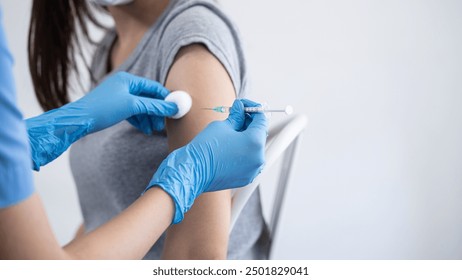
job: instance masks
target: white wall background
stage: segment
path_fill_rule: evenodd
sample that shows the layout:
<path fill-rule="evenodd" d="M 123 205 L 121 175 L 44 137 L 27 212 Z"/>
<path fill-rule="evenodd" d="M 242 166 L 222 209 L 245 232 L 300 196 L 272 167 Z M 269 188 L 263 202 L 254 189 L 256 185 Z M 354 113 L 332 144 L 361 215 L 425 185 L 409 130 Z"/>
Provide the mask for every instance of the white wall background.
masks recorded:
<path fill-rule="evenodd" d="M 355 1 L 332 0 L 304 1 L 300 0 L 270 1 L 219 0 L 239 26 L 246 42 L 247 56 L 252 70 L 254 99 L 265 100 L 274 106 L 292 104 L 298 112 L 308 115 L 310 123 L 302 143 L 276 241 L 274 259 L 462 259 L 462 7 L 462 2 L 457 0 Z M 36 182 L 60 243 L 68 242 L 82 219 L 66 155 L 36 174 Z M 16 62 L 15 72 L 20 105 L 27 117 L 40 113 L 33 95 L 27 66 L 26 45 L 30 1 L 14 1 L 0 0 L 5 15 L 4 22 Z M 268 208 L 271 187 L 265 193 L 264 207 Z"/>

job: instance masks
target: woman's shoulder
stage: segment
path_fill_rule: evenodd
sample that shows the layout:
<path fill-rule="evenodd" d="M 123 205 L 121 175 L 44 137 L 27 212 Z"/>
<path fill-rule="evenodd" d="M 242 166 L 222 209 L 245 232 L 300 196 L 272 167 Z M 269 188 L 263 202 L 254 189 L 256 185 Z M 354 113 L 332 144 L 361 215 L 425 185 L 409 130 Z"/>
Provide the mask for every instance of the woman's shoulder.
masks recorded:
<path fill-rule="evenodd" d="M 246 65 L 242 45 L 242 41 L 236 26 L 215 1 L 209 0 L 174 0 L 173 5 L 167 13 L 162 23 L 157 31 L 159 36 L 155 42 L 159 44 L 156 49 L 161 58 L 163 67 L 165 71 L 161 71 L 160 78 L 162 82 L 165 79 L 169 69 L 181 48 L 194 44 L 201 44 L 223 64 L 233 81 L 237 93 L 243 93 L 246 77 Z"/>
<path fill-rule="evenodd" d="M 173 0 L 171 8 L 169 14 L 171 18 L 175 18 L 179 17 L 183 19 L 183 20 L 187 20 L 192 22 L 199 21 L 206 19 L 213 19 L 217 17 L 226 20 L 229 18 L 222 9 L 221 5 L 218 4 L 217 1 L 209 0 Z"/>
<path fill-rule="evenodd" d="M 174 5 L 166 18 L 163 27 L 164 30 L 163 35 L 174 33 L 177 41 L 183 37 L 200 36 L 216 40 L 221 40 L 225 39 L 234 41 L 239 40 L 239 38 L 236 26 L 216 2 L 217 1 L 205 0 L 176 0 Z"/>

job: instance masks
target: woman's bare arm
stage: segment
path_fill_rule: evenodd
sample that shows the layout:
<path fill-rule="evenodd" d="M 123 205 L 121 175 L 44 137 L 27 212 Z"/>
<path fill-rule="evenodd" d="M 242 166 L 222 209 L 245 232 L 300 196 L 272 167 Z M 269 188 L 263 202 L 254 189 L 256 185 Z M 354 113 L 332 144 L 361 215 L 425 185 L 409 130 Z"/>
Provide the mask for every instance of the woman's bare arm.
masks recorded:
<path fill-rule="evenodd" d="M 80 238 L 81 237 L 85 235 L 85 225 L 82 223 L 78 228 L 75 234 L 74 239 Z"/>
<path fill-rule="evenodd" d="M 58 244 L 49 224 L 39 196 L 35 194 L 28 199 L 14 206 L 0 210 L 0 259 L 141 259 L 172 221 L 174 209 L 173 202 L 169 195 L 159 188 L 152 188 L 119 215 L 97 229 L 73 241 L 63 248 Z"/>
<path fill-rule="evenodd" d="M 232 81 L 224 67 L 203 45 L 196 44 L 181 48 L 167 77 L 166 87 L 172 90 L 185 90 L 191 95 L 193 102 L 191 111 L 184 117 L 178 120 L 167 120 L 167 126 L 169 149 L 173 150 L 186 144 L 212 121 L 225 119 L 227 115 L 200 109 L 202 108 L 223 105 L 231 105 L 236 96 Z M 190 211 L 186 214 L 183 223 L 171 226 L 168 230 L 163 255 L 164 259 L 225 259 L 227 253 L 230 217 L 231 199 L 230 190 L 203 194 L 195 202 Z"/>

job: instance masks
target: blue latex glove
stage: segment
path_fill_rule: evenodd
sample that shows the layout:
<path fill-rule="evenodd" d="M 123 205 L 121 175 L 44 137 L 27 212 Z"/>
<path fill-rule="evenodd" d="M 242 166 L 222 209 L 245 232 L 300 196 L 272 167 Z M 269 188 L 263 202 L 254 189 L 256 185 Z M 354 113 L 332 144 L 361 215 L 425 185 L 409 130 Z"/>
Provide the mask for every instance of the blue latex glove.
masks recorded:
<path fill-rule="evenodd" d="M 187 145 L 172 152 L 162 163 L 153 177 L 147 189 L 154 186 L 160 187 L 170 195 L 175 203 L 175 215 L 172 223 L 178 223 L 183 220 L 185 214 L 191 207 L 194 201 L 201 193 L 245 186 L 250 183 L 260 173 L 264 163 L 264 153 L 267 134 L 267 122 L 264 114 L 256 113 L 251 115 L 244 112 L 244 106 L 259 106 L 259 104 L 248 100 L 236 100 L 231 108 L 229 117 L 225 120 L 212 122 Z"/>
<path fill-rule="evenodd" d="M 73 143 L 86 135 L 109 127 L 126 119 L 144 131 L 143 126 L 153 125 L 151 118 L 146 121 L 135 116 L 155 116 L 158 122 L 164 123 L 164 117 L 175 115 L 178 109 L 176 104 L 163 100 L 170 92 L 159 83 L 123 72 L 111 76 L 81 99 L 33 118 L 27 119 L 26 124 L 32 151 L 33 169 L 38 170 L 42 166 L 52 161 L 60 155 Z M 156 123 L 158 128 L 163 126 Z"/>

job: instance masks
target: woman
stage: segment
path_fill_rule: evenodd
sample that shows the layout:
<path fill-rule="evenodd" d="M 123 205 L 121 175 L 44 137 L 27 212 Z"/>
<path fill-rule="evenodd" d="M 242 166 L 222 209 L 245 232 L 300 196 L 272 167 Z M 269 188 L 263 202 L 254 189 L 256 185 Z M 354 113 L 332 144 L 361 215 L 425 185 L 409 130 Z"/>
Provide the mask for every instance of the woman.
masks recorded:
<path fill-rule="evenodd" d="M 137 132 L 126 122 L 77 142 L 71 151 L 71 167 L 75 178 L 84 219 L 84 231 L 89 232 L 114 216 L 131 204 L 148 180 L 151 173 L 156 169 L 169 152 L 186 144 L 209 123 L 224 117 L 213 112 L 206 112 L 200 108 L 231 103 L 237 97 L 243 97 L 247 92 L 247 73 L 240 40 L 232 23 L 220 10 L 214 1 L 198 0 L 185 1 L 181 0 L 142 0 L 126 1 L 120 6 L 120 1 L 92 0 L 106 7 L 115 22 L 115 30 L 109 30 L 96 50 L 91 68 L 91 73 L 97 84 L 113 71 L 125 71 L 159 81 L 172 90 L 187 90 L 193 98 L 193 108 L 184 119 L 167 121 L 166 133 L 154 133 L 149 136 Z M 169 228 L 165 240 L 161 238 L 145 257 L 149 259 L 165 258 L 170 259 L 221 259 L 225 258 L 240 259 L 262 258 L 267 239 L 258 191 L 250 200 L 230 236 L 229 225 L 231 201 L 231 191 L 224 191 L 205 195 L 199 198 L 182 223 Z M 72 50 L 75 36 L 75 18 L 83 33 L 87 34 L 84 23 L 85 19 L 93 19 L 86 0 L 58 1 L 51 10 L 44 0 L 35 0 L 32 15 L 29 51 L 31 55 L 31 65 L 44 60 L 39 56 L 51 53 L 57 54 L 52 61 L 47 59 L 45 68 L 31 70 L 36 90 L 42 105 L 46 110 L 66 102 L 69 72 L 56 71 L 73 62 L 67 58 L 68 51 Z M 53 37 L 56 42 L 47 44 L 43 42 L 48 37 Z M 43 29 L 48 20 L 55 30 Z M 54 89 L 49 96 L 42 89 Z"/>
<path fill-rule="evenodd" d="M 140 259 L 171 222 L 179 223 L 198 195 L 207 191 L 215 191 L 230 187 L 236 187 L 253 179 L 263 164 L 263 151 L 266 135 L 266 122 L 263 115 L 245 116 L 244 105 L 253 106 L 249 101 L 235 101 L 228 120 L 210 125 L 186 146 L 171 153 L 158 169 L 141 197 L 119 215 L 97 229 L 62 248 L 53 235 L 39 197 L 35 192 L 32 180 L 30 149 L 35 169 L 55 159 L 76 140 L 88 134 L 104 129 L 125 119 L 137 116 L 142 120 L 151 115 L 159 117 L 176 113 L 175 105 L 161 100 L 169 92 L 158 83 L 125 73 L 119 73 L 112 76 L 81 99 L 36 117 L 26 120 L 30 147 L 21 114 L 17 108 L 12 69 L 13 60 L 7 47 L 2 24 L 2 12 L 0 8 L 0 115 L 3 125 L 0 129 L 0 259 L 84 259 L 97 258 Z M 260 152 L 249 160 L 245 155 L 254 149 Z M 224 151 L 218 144 L 229 140 L 228 149 Z M 142 97 L 139 93 L 149 94 L 152 98 Z M 241 164 L 236 165 L 231 162 L 241 159 Z M 233 185 L 222 184 L 234 179 Z"/>

